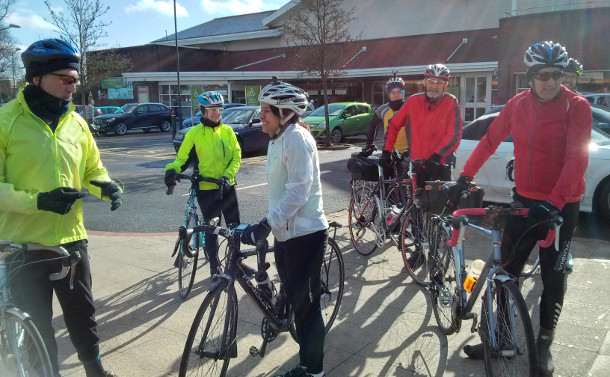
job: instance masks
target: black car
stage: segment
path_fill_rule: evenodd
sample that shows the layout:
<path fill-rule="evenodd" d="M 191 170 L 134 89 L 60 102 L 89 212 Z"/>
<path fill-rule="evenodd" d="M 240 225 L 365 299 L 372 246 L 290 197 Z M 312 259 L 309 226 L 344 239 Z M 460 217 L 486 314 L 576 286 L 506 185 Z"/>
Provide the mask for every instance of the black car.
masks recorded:
<path fill-rule="evenodd" d="M 222 115 L 222 122 L 232 127 L 235 133 L 243 154 L 247 152 L 260 150 L 264 148 L 266 149 L 270 139 L 269 135 L 262 132 L 262 124 L 259 118 L 261 110 L 260 106 L 245 106 L 241 107 L 235 107 L 225 110 Z M 177 153 L 184 139 L 185 134 L 193 127 L 188 127 L 177 132 L 173 144 Z"/>
<path fill-rule="evenodd" d="M 122 112 L 117 112 L 110 114 L 95 117 L 93 128 L 100 134 L 105 134 L 111 131 L 118 135 L 124 135 L 130 129 L 141 129 L 145 132 L 149 132 L 152 128 L 158 128 L 164 132 L 169 132 L 172 127 L 172 110 L 167 106 L 160 103 L 129 103 L 121 107 Z"/>

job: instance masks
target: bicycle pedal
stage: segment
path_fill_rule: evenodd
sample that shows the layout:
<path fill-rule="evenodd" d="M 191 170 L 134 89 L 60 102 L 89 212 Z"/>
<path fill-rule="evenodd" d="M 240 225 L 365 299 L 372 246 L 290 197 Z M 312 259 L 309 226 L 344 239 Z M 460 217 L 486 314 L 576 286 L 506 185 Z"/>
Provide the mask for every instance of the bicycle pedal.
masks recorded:
<path fill-rule="evenodd" d="M 260 353 L 259 349 L 257 347 L 253 346 L 251 346 L 249 350 L 249 353 L 251 357 L 257 357 Z"/>

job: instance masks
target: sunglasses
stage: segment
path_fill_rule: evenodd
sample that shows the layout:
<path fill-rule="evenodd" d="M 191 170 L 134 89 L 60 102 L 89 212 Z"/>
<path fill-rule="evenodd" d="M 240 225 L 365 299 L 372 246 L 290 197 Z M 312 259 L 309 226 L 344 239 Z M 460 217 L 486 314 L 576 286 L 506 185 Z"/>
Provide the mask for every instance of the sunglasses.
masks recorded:
<path fill-rule="evenodd" d="M 427 82 L 433 85 L 443 85 L 447 82 L 443 80 L 426 79 L 426 83 Z"/>
<path fill-rule="evenodd" d="M 212 113 L 222 113 L 223 109 L 224 108 L 217 107 L 213 107 L 215 108 L 207 108 L 208 111 Z"/>
<path fill-rule="evenodd" d="M 53 73 L 49 73 L 49 75 L 52 75 L 57 77 L 61 84 L 66 85 L 71 85 L 73 84 L 77 86 L 80 80 L 79 78 L 76 78 L 70 75 L 66 75 Z"/>
<path fill-rule="evenodd" d="M 533 77 L 538 80 L 541 81 L 547 81 L 551 79 L 555 80 L 559 80 L 563 75 L 563 71 L 542 72 L 538 71 Z"/>

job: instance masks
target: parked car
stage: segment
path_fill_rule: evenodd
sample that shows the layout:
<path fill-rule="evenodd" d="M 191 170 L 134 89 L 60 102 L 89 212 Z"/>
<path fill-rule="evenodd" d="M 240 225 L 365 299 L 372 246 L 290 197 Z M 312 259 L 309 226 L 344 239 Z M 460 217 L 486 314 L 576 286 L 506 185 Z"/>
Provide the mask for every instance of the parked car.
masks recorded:
<path fill-rule="evenodd" d="M 581 198 L 580 211 L 591 212 L 596 208 L 604 216 L 610 219 L 610 137 L 602 131 L 595 127 L 595 124 L 603 123 L 603 119 L 610 119 L 610 113 L 601 109 L 593 109 L 593 122 L 592 137 L 589 152 L 589 164 L 585 173 L 586 187 L 585 193 Z M 501 143 L 495 152 L 481 168 L 475 178 L 475 182 L 485 189 L 485 201 L 500 203 L 508 203 L 512 201 L 511 191 L 514 184 L 506 176 L 506 164 L 513 156 L 512 136 Z M 465 163 L 480 140 L 485 134 L 489 126 L 498 114 L 499 110 L 478 118 L 463 129 L 462 140 L 456 152 L 457 162 L 454 177 L 462 171 Z"/>
<path fill-rule="evenodd" d="M 113 114 L 114 113 L 118 110 L 121 112 L 122 112 L 121 108 L 117 106 L 102 106 L 98 107 L 95 107 L 96 111 L 96 116 L 101 115 Z"/>
<path fill-rule="evenodd" d="M 189 117 L 183 120 L 182 127 L 184 128 L 199 124 L 201 120 L 202 113 L 203 112 L 199 111 L 197 113 L 193 115 L 193 118 Z M 245 106 L 245 104 L 239 103 L 226 103 L 224 104 L 223 105 L 223 109 L 227 109 L 235 107 L 241 107 Z"/>
<path fill-rule="evenodd" d="M 329 118 L 330 124 L 330 138 L 333 143 L 338 143 L 342 141 L 345 136 L 366 135 L 369 123 L 373 116 L 373 112 L 369 104 L 357 102 L 342 102 L 338 103 L 332 103 L 328 105 Z M 318 139 L 322 139 L 326 137 L 325 135 L 326 127 L 324 106 L 320 106 L 303 120 L 310 125 L 313 136 Z"/>
<path fill-rule="evenodd" d="M 151 129 L 158 128 L 165 133 L 171 131 L 172 113 L 170 108 L 163 104 L 159 103 L 131 103 L 121 106 L 121 112 L 116 112 L 112 114 L 102 115 L 95 117 L 93 126 L 101 135 L 111 131 L 118 135 L 124 135 L 130 129 L 141 129 L 145 132 L 150 132 Z"/>
<path fill-rule="evenodd" d="M 581 95 L 587 99 L 592 105 L 599 105 L 605 107 L 606 109 L 610 107 L 610 93 L 606 92 L 596 92 L 594 93 L 581 93 Z"/>
<path fill-rule="evenodd" d="M 269 135 L 262 132 L 262 124 L 259 118 L 261 110 L 260 106 L 243 106 L 230 108 L 224 111 L 222 115 L 222 122 L 227 125 L 231 126 L 236 134 L 237 140 L 241 148 L 242 153 L 266 149 L 270 139 Z M 173 142 L 174 147 L 177 153 L 182 143 L 185 135 L 192 127 L 188 127 L 177 132 Z"/>

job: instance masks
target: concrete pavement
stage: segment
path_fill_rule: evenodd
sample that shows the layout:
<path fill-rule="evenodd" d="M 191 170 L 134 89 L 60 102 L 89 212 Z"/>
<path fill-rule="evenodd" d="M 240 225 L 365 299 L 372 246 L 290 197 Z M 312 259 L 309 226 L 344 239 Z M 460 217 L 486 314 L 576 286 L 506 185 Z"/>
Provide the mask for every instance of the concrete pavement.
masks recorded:
<path fill-rule="evenodd" d="M 470 334 L 471 321 L 465 321 L 459 334 L 445 336 L 437 328 L 427 292 L 416 285 L 402 268 L 402 260 L 397 248 L 389 244 L 368 257 L 361 256 L 352 249 L 348 230 L 345 226 L 336 233 L 345 260 L 346 272 L 345 292 L 338 318 L 326 339 L 325 354 L 325 370 L 328 377 L 381 376 L 484 376 L 484 363 L 465 359 L 461 348 L 466 344 L 478 341 L 478 334 Z M 102 354 L 104 365 L 122 377 L 148 377 L 177 376 L 180 359 L 190 324 L 210 283 L 208 266 L 204 265 L 198 273 L 193 291 L 185 302 L 177 294 L 177 273 L 170 255 L 176 236 L 172 234 L 113 234 L 90 232 L 89 244 Z M 578 238 L 572 243 L 575 267 L 568 280 L 568 290 L 553 349 L 556 366 L 555 376 L 607 376 L 610 369 L 610 303 L 608 283 L 608 269 L 610 265 L 610 242 Z M 228 375 L 234 377 L 267 377 L 289 369 L 298 363 L 298 347 L 288 333 L 280 334 L 276 340 L 269 344 L 265 358 L 251 358 L 248 353 L 250 346 L 261 346 L 260 327 L 262 317 L 238 287 L 240 300 L 238 334 L 238 357 L 231 360 Z M 61 310 L 57 305 L 54 320 L 57 332 L 63 376 L 85 376 L 65 330 Z M 537 300 L 541 291 L 540 275 L 536 274 L 523 287 L 536 331 L 538 326 Z M 470 235 L 467 242 L 467 259 L 474 259 L 487 254 L 486 241 Z M 347 226 L 347 211 L 328 215 Z"/>

